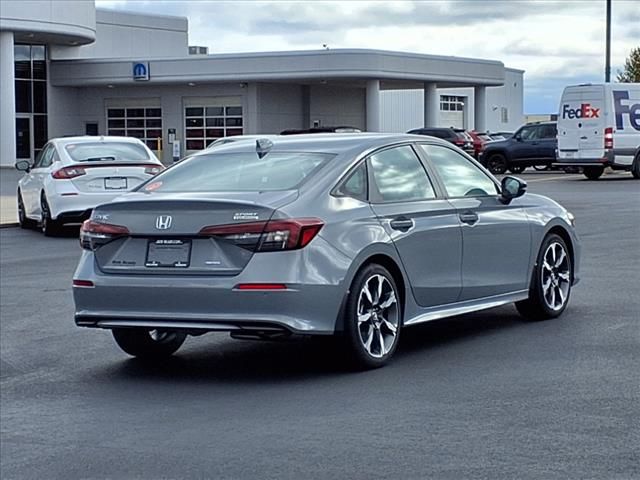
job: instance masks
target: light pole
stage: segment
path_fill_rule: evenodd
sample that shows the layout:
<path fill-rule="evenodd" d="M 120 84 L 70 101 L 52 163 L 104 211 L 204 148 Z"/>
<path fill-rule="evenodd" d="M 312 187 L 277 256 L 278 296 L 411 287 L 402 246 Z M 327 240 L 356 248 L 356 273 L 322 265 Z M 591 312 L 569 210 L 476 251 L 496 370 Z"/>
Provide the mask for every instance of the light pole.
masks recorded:
<path fill-rule="evenodd" d="M 605 82 L 608 83 L 610 82 L 611 67 L 610 63 L 611 59 L 611 8 L 612 0 L 606 0 L 606 34 L 605 73 Z"/>

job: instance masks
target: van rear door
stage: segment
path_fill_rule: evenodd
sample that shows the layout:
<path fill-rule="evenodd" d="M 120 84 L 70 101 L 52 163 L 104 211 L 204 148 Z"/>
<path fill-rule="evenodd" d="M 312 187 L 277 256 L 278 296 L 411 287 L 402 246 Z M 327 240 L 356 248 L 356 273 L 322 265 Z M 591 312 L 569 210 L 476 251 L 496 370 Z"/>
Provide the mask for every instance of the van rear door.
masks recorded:
<path fill-rule="evenodd" d="M 583 86 L 566 87 L 561 100 L 558 122 L 558 156 L 561 161 L 582 160 L 594 160 L 602 158 L 604 154 L 605 102 L 604 85 L 587 85 Z"/>

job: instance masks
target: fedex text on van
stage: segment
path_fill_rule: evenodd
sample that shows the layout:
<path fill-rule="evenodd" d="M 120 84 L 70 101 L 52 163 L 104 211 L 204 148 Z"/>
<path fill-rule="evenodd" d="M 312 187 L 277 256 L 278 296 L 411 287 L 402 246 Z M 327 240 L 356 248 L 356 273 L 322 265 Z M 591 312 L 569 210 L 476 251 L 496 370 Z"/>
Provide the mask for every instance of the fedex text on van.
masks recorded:
<path fill-rule="evenodd" d="M 600 108 L 595 108 L 590 105 L 592 104 L 581 104 L 580 108 L 570 108 L 569 104 L 564 104 L 563 106 L 562 119 L 567 118 L 571 119 L 578 118 L 599 118 L 600 114 Z"/>
<path fill-rule="evenodd" d="M 633 129 L 640 131 L 640 102 L 632 105 L 623 105 L 622 100 L 629 100 L 629 91 L 613 91 L 615 116 L 616 120 L 616 128 L 620 130 L 624 129 L 623 119 L 623 115 L 627 114 L 631 125 Z"/>

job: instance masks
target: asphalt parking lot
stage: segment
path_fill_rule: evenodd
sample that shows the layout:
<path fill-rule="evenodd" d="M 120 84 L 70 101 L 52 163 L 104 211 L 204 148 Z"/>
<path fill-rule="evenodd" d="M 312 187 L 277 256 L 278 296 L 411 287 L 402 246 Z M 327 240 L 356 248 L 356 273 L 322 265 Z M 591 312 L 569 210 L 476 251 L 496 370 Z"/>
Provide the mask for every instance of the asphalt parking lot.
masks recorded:
<path fill-rule="evenodd" d="M 67 237 L 48 239 L 35 232 L 12 228 L 0 230 L 1 478 L 348 478 L 627 479 L 640 477 L 640 184 L 627 173 L 606 176 L 594 183 L 579 175 L 524 173 L 532 192 L 546 194 L 574 212 L 583 244 L 582 281 L 574 290 L 569 308 L 561 318 L 543 323 L 523 323 L 512 305 L 407 329 L 389 367 L 358 374 L 344 369 L 329 342 L 264 343 L 232 340 L 224 333 L 190 338 L 173 360 L 151 366 L 125 357 L 107 332 L 75 328 L 70 283 L 80 250 L 73 230 Z"/>

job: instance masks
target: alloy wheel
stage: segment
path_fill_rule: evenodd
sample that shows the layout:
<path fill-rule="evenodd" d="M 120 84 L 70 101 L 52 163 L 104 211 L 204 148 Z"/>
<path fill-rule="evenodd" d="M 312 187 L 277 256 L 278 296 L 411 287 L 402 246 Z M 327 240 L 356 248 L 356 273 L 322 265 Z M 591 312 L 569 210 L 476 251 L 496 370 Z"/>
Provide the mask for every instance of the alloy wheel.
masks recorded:
<path fill-rule="evenodd" d="M 393 286 L 389 280 L 382 275 L 376 274 L 369 277 L 364 283 L 358 298 L 357 313 L 357 326 L 360 340 L 368 354 L 375 358 L 381 358 L 391 351 L 397 339 L 399 327 L 399 314 L 397 296 Z"/>
<path fill-rule="evenodd" d="M 543 298 L 548 307 L 553 310 L 559 310 L 563 308 L 568 299 L 571 281 L 570 262 L 564 246 L 557 242 L 553 242 L 547 248 L 543 257 L 543 263 L 541 271 L 541 281 L 543 292 Z"/>

